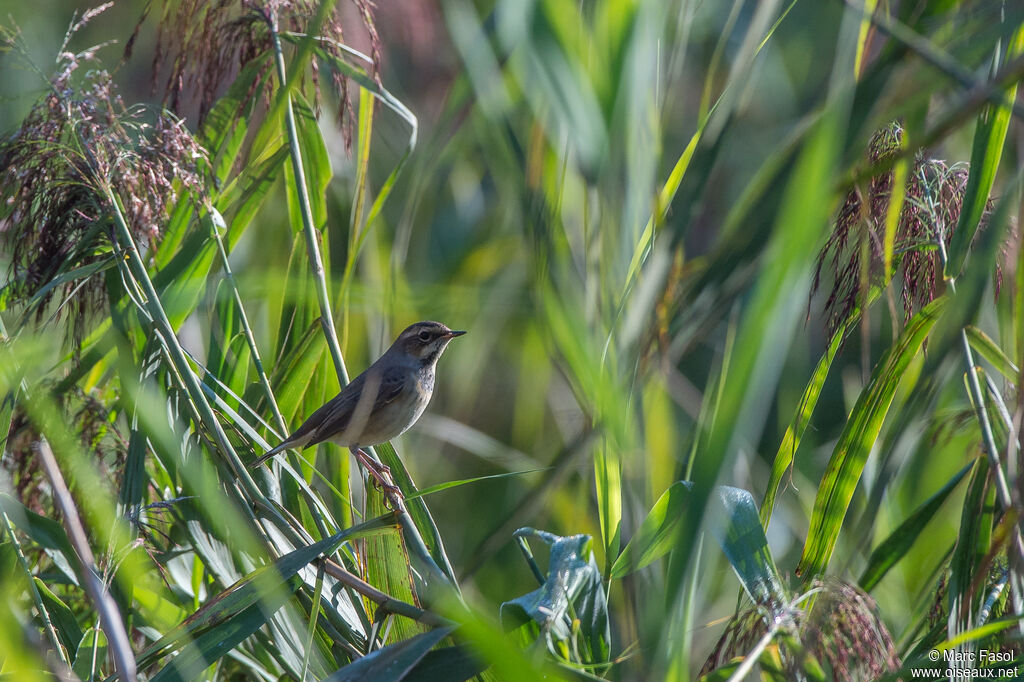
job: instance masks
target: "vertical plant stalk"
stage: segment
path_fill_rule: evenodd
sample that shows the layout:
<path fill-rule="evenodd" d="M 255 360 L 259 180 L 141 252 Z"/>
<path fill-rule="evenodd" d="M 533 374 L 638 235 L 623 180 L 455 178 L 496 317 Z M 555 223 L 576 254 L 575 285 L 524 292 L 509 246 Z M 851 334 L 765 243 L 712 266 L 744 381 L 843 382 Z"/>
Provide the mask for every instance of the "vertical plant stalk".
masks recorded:
<path fill-rule="evenodd" d="M 30 567 L 24 554 L 20 543 L 17 538 L 13 524 L 5 510 L 0 509 L 4 527 L 9 537 L 20 565 L 25 574 L 36 608 L 43 623 L 51 644 L 63 663 L 70 669 L 71 663 L 68 659 L 68 653 L 60 641 L 54 626 L 37 587 Z"/>
<path fill-rule="evenodd" d="M 319 247 L 319 234 L 313 220 L 291 97 L 287 91 L 288 77 L 275 14 L 270 17 L 269 27 L 272 37 L 275 56 L 275 65 L 281 88 L 284 92 L 284 113 L 289 144 L 290 156 L 306 243 L 310 266 L 316 285 L 316 290 L 321 316 L 321 322 L 340 386 L 348 384 L 348 375 L 335 328 L 322 259 Z M 324 7 L 331 4 L 324 1 Z"/>
<path fill-rule="evenodd" d="M 280 411 L 263 365 L 261 357 L 241 297 L 238 286 L 229 262 L 228 255 L 219 230 L 224 224 L 222 216 L 211 206 L 209 219 L 211 231 L 216 242 L 227 282 L 231 289 L 244 335 L 265 396 L 274 416 L 275 423 L 282 437 L 288 436 L 288 427 Z M 311 492 L 304 488 L 300 488 L 300 492 L 308 501 L 310 513 L 324 537 L 330 534 L 318 510 L 317 501 L 313 500 Z M 298 528 L 302 524 L 293 524 Z"/>
<path fill-rule="evenodd" d="M 996 477 L 997 496 L 1004 510 L 1012 509 L 1012 502 L 1007 481 L 998 456 L 999 452 L 985 406 L 984 395 L 977 375 L 975 358 L 965 329 L 961 329 L 959 333 L 968 381 L 968 386 L 982 433 L 983 443 Z M 938 233 L 936 243 L 944 271 L 947 265 L 948 256 L 943 237 Z M 1018 527 L 1015 544 L 1024 557 L 1024 548 Z M 956 284 L 955 277 L 947 277 L 951 292 L 956 293 Z"/>
<path fill-rule="evenodd" d="M 287 425 L 281 414 L 264 368 L 258 349 L 241 297 L 220 232 L 220 226 L 215 218 L 220 218 L 219 214 L 211 214 L 210 225 L 212 234 L 215 239 L 224 270 L 225 278 L 232 291 L 244 335 L 252 357 L 254 365 L 266 398 L 274 416 L 275 424 L 281 433 L 282 437 L 286 436 L 288 431 Z"/>
<path fill-rule="evenodd" d="M 301 673 L 300 678 L 300 682 L 305 682 L 307 677 L 309 665 L 309 658 L 313 645 L 313 641 L 316 631 L 317 622 L 319 617 L 324 580 L 324 568 L 322 562 L 318 567 L 316 577 L 314 593 L 310 607 L 311 615 L 309 622 L 305 644 Z"/>
<path fill-rule="evenodd" d="M 268 27 L 271 32 L 275 56 L 275 67 L 283 93 L 284 111 L 292 167 L 311 269 L 316 283 L 317 296 L 321 314 L 321 322 L 334 363 L 340 386 L 348 384 L 348 376 L 335 329 L 323 264 L 319 248 L 319 233 L 313 221 L 291 98 L 288 92 L 288 76 L 275 13 L 268 16 Z M 409 545 L 430 570 L 454 586 L 454 579 L 446 575 L 433 559 L 415 523 L 403 505 L 391 500 L 400 515 L 400 520 L 409 541 Z M 369 448 L 369 455 L 380 465 L 380 458 Z M 331 6 L 327 1 L 322 6 Z"/>
<path fill-rule="evenodd" d="M 123 682 L 134 682 L 137 678 L 136 663 L 122 618 L 112 597 L 106 589 L 95 568 L 95 561 L 83 526 L 72 497 L 47 441 L 43 439 L 34 444 L 33 448 L 40 460 L 50 482 L 54 501 L 61 512 L 70 541 L 80 560 L 83 586 L 96 608 L 111 649 L 119 678 Z"/>
<path fill-rule="evenodd" d="M 992 470 L 995 474 L 996 494 L 1005 513 L 1013 508 L 1013 503 L 1006 477 L 999 458 L 999 452 L 985 404 L 984 396 L 978 376 L 974 355 L 969 342 L 966 329 L 960 329 L 959 333 L 968 381 L 968 387 L 982 434 L 983 442 Z M 1012 541 L 1015 557 L 1015 563 L 1019 566 L 1024 565 L 1024 542 L 1019 523 L 1014 523 Z M 948 270 L 948 254 L 942 234 L 937 234 L 938 251 L 944 272 Z M 1020 614 L 1024 606 L 1024 598 L 1020 593 L 1020 584 L 1015 581 L 1013 591 L 1016 612 Z M 956 292 L 955 277 L 949 277 L 947 281 L 952 292 Z M 1024 622 L 1019 627 L 1024 630 Z"/>

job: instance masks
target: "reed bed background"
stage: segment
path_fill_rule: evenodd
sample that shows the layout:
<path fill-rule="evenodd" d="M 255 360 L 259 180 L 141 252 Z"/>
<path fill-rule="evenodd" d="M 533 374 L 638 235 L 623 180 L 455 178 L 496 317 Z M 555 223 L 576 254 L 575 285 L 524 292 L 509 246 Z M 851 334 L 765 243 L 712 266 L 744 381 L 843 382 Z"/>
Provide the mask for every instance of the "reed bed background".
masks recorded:
<path fill-rule="evenodd" d="M 1 21 L 0 288 L 0 673 L 11 679 L 152 680 L 773 679 L 908 679 L 913 668 L 962 666 L 1016 670 L 1024 649 L 1024 541 L 1021 537 L 1024 309 L 1020 240 L 1024 8 L 996 0 L 892 2 L 449 0 L 423 4 L 284 0 L 132 4 L 13 7 Z M 384 350 L 402 327 L 422 318 L 470 330 L 442 359 L 429 413 L 399 441 L 374 448 L 406 495 L 404 509 L 389 505 L 342 449 L 329 444 L 247 468 Z"/>

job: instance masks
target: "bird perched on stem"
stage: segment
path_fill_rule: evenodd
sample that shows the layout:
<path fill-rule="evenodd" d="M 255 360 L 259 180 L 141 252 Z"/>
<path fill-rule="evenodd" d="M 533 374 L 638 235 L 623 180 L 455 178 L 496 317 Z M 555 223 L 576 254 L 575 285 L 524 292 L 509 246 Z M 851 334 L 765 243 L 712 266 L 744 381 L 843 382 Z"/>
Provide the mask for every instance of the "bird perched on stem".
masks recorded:
<path fill-rule="evenodd" d="M 451 340 L 467 332 L 450 330 L 445 324 L 423 320 L 407 327 L 384 354 L 367 369 L 344 387 L 339 394 L 318 409 L 286 440 L 257 459 L 251 466 L 256 466 L 287 449 L 300 449 L 326 441 L 349 448 L 383 488 L 394 494 L 400 491 L 391 483 L 389 469 L 371 458 L 362 448 L 384 443 L 403 433 L 415 423 L 424 411 L 432 395 L 437 361 Z"/>

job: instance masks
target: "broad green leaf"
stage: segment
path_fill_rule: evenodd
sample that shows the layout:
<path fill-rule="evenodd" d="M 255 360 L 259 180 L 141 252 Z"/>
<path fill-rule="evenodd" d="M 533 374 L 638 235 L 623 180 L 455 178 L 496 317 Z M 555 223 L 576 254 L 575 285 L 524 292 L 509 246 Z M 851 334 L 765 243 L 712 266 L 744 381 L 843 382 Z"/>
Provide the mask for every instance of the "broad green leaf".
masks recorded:
<path fill-rule="evenodd" d="M 327 219 L 326 192 L 333 173 L 331 167 L 329 157 L 317 119 L 311 108 L 298 93 L 293 95 L 292 104 L 309 201 L 314 226 L 320 232 L 326 228 Z M 292 164 L 285 164 L 286 192 L 290 209 L 292 213 L 292 229 L 301 233 L 303 222 L 298 213 L 298 201 Z"/>
<path fill-rule="evenodd" d="M 315 370 L 319 364 L 324 352 L 324 345 L 321 328 L 319 321 L 315 321 L 302 335 L 292 353 L 280 360 L 271 379 L 280 411 L 286 422 L 290 422 L 294 418 Z"/>
<path fill-rule="evenodd" d="M 756 505 L 749 492 L 728 486 L 718 486 L 709 509 L 709 523 L 712 531 L 746 591 L 755 603 L 776 606 L 786 602 L 787 598 L 758 517 Z M 613 564 L 610 574 L 611 578 L 620 578 L 649 564 L 672 550 L 677 539 L 677 526 L 685 517 L 686 510 L 693 500 L 693 483 L 680 481 L 672 485 L 656 502 L 636 533 Z"/>
<path fill-rule="evenodd" d="M 231 249 L 236 244 L 258 213 L 268 195 L 280 177 L 287 160 L 288 149 L 284 146 L 279 146 L 267 158 L 253 162 L 252 170 L 247 169 L 226 188 L 216 206 L 221 213 L 225 213 L 230 206 L 231 216 L 226 237 L 226 248 Z"/>
<path fill-rule="evenodd" d="M 210 155 L 213 173 L 220 183 L 226 182 L 235 164 L 237 155 L 249 129 L 245 124 L 258 99 L 260 74 L 265 70 L 266 64 L 271 55 L 268 51 L 248 61 L 233 81 L 227 92 L 214 105 L 207 114 L 202 127 L 201 138 Z"/>
<path fill-rule="evenodd" d="M 363 542 L 366 559 L 366 581 L 398 600 L 410 603 L 419 603 L 415 582 L 413 567 L 407 547 L 407 538 L 402 532 L 386 535 L 379 535 Z M 396 617 L 391 620 L 391 633 L 387 643 L 393 643 L 412 638 L 424 632 L 426 626 L 405 618 Z M 366 513 L 373 515 L 385 514 L 387 510 L 383 493 L 377 490 L 368 488 L 366 492 Z M 373 479 L 368 474 L 368 481 Z M 368 611 L 371 604 L 367 603 Z"/>
<path fill-rule="evenodd" d="M 293 577 L 272 594 L 265 594 L 259 601 L 230 616 L 222 622 L 217 623 L 188 643 L 182 652 L 174 658 L 151 678 L 153 682 L 187 682 L 198 679 L 204 670 L 266 624 L 276 611 L 282 607 L 302 582 L 298 578 Z"/>
<path fill-rule="evenodd" d="M 247 341 L 243 333 L 238 333 L 231 339 L 227 349 L 227 365 L 219 375 L 222 381 L 236 396 L 243 391 L 246 385 L 250 367 L 252 366 L 251 352 Z M 237 404 L 237 400 L 228 396 L 233 403 Z"/>
<path fill-rule="evenodd" d="M 386 680 L 394 682 L 410 679 L 409 674 L 434 646 L 440 642 L 453 631 L 453 627 L 444 627 L 425 632 L 375 651 L 347 665 L 326 678 L 324 682 L 359 682 L 363 680 Z M 450 680 L 455 678 L 445 677 Z"/>
<path fill-rule="evenodd" d="M 39 577 L 32 577 L 56 631 L 61 644 L 69 652 L 74 652 L 82 641 L 83 633 L 73 612 L 58 596 L 54 594 L 44 582 Z"/>
<path fill-rule="evenodd" d="M 860 588 L 869 593 L 893 566 L 904 557 L 953 490 L 973 466 L 973 462 L 963 468 L 949 481 L 912 512 L 909 517 L 873 550 L 859 581 Z"/>
<path fill-rule="evenodd" d="M 457 588 L 455 574 L 446 553 L 442 539 L 432 516 L 425 502 L 417 493 L 417 489 L 410 475 L 390 442 L 373 447 L 383 463 L 390 468 L 392 477 L 396 485 L 408 496 L 407 509 L 422 538 L 435 562 Z"/>
<path fill-rule="evenodd" d="M 748 491 L 729 486 L 720 486 L 716 488 L 718 505 L 712 504 L 709 510 L 709 521 L 712 531 L 750 598 L 755 603 L 776 610 L 789 601 L 762 529 L 756 505 L 752 496 Z"/>
<path fill-rule="evenodd" d="M 864 388 L 842 432 L 818 489 L 802 557 L 795 572 L 807 583 L 823 573 L 829 562 L 844 519 L 868 457 L 875 443 L 905 370 L 917 354 L 946 304 L 946 298 L 938 298 L 914 316 L 898 339 L 877 364 L 868 385 Z"/>
<path fill-rule="evenodd" d="M 132 422 L 119 493 L 119 502 L 122 511 L 129 519 L 133 519 L 138 512 L 140 506 L 145 503 L 146 490 L 149 480 L 145 465 L 146 464 L 147 448 L 146 438 L 136 426 L 134 406 L 125 410 Z"/>
<path fill-rule="evenodd" d="M 761 266 L 756 285 L 745 308 L 729 364 L 729 374 L 723 385 L 714 419 L 709 428 L 706 443 L 693 462 L 694 503 L 687 512 L 678 532 L 675 550 L 681 554 L 667 581 L 672 604 L 676 602 L 687 567 L 687 558 L 695 546 L 700 527 L 699 520 L 715 492 L 715 484 L 723 466 L 727 466 L 743 442 L 757 442 L 761 433 L 764 417 L 782 369 L 778 359 L 788 348 L 802 317 L 802 309 L 809 292 L 812 268 L 820 241 L 829 223 L 829 214 L 835 198 L 830 181 L 837 158 L 837 129 L 842 116 L 837 112 L 831 111 L 822 117 L 804 143 L 787 181 L 768 244 L 761 258 Z"/>
<path fill-rule="evenodd" d="M 206 291 L 207 281 L 216 253 L 215 243 L 206 230 L 194 230 L 187 234 L 180 249 L 165 267 L 152 276 L 153 283 L 160 297 L 159 303 L 163 308 L 173 328 L 178 330 L 187 317 L 193 313 Z"/>
<path fill-rule="evenodd" d="M 73 672 L 82 680 L 91 680 L 96 679 L 107 658 L 107 639 L 103 631 L 95 628 L 89 628 L 84 634 L 77 646 L 73 667 Z"/>
<path fill-rule="evenodd" d="M 159 630 L 164 631 L 170 630 L 178 623 L 188 618 L 189 613 L 163 595 L 163 590 L 151 590 L 146 585 L 135 584 L 133 588 L 132 596 L 138 610 L 147 623 L 151 624 Z M 193 565 L 192 577 L 202 580 L 203 572 L 200 566 Z M 195 593 L 198 585 L 190 584 L 189 588 Z"/>
<path fill-rule="evenodd" d="M 948 634 L 961 633 L 971 628 L 976 606 L 980 599 L 975 580 L 978 565 L 989 552 L 992 532 L 995 488 L 989 482 L 990 465 L 987 457 L 978 458 L 962 507 L 960 525 L 956 546 L 949 564 L 950 570 L 947 599 L 948 607 Z"/>
<path fill-rule="evenodd" d="M 78 584 L 78 573 L 79 565 L 77 555 L 74 551 L 63 527 L 57 522 L 29 510 L 7 493 L 0 493 L 0 506 L 17 528 L 23 532 L 34 542 L 43 548 L 54 564 L 72 584 Z"/>
<path fill-rule="evenodd" d="M 170 214 L 162 232 L 161 239 L 154 254 L 154 263 L 159 270 L 166 267 L 178 253 L 188 228 L 195 214 L 193 198 L 187 195 L 181 197 L 170 210 Z"/>
<path fill-rule="evenodd" d="M 614 579 L 623 577 L 646 566 L 671 551 L 676 540 L 676 530 L 685 509 L 692 498 L 690 491 L 692 484 L 684 481 L 678 481 L 670 486 L 658 499 L 626 546 L 614 562 L 610 570 L 609 577 Z"/>

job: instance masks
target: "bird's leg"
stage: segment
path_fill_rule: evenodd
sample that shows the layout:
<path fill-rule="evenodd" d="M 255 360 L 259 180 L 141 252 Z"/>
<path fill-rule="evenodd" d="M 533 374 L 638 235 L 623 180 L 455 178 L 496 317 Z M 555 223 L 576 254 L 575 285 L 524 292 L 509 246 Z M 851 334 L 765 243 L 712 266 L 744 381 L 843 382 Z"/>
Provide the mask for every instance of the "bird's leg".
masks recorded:
<path fill-rule="evenodd" d="M 376 461 L 360 448 L 350 448 L 352 452 L 359 461 L 367 470 L 367 471 L 384 492 L 386 497 L 394 502 L 399 502 L 403 499 L 401 491 L 393 482 L 391 475 L 390 468 Z"/>

